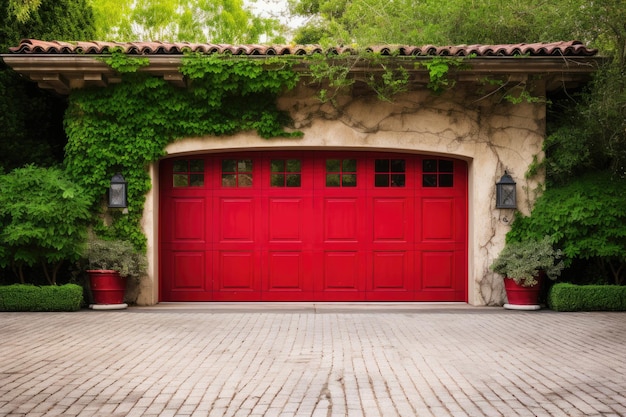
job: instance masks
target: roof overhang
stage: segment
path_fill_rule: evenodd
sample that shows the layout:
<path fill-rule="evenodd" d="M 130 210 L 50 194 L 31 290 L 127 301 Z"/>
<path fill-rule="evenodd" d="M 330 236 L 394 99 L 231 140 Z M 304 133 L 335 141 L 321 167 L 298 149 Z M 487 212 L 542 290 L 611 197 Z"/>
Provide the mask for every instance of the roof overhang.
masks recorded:
<path fill-rule="evenodd" d="M 148 58 L 150 64 L 142 67 L 137 71 L 160 77 L 177 86 L 184 87 L 189 83 L 180 70 L 187 50 L 204 54 L 217 54 L 228 59 L 253 60 L 282 57 L 295 63 L 294 69 L 306 74 L 312 55 L 322 53 L 330 59 L 339 60 L 359 56 L 356 52 L 346 48 L 332 48 L 329 52 L 313 46 L 293 46 L 273 47 L 254 45 L 235 46 L 229 45 L 158 43 L 124 43 L 86 42 L 71 43 L 24 40 L 19 46 L 11 49 L 13 53 L 0 55 L 6 64 L 44 89 L 51 89 L 60 94 L 69 94 L 70 90 L 91 87 L 102 87 L 121 82 L 122 76 L 105 63 L 114 48 L 119 48 L 130 57 Z M 497 77 L 510 81 L 523 81 L 533 77 L 543 80 L 546 91 L 552 91 L 564 87 L 569 88 L 587 82 L 604 60 L 596 55 L 597 51 L 588 49 L 578 41 L 542 44 L 480 45 L 445 47 L 378 47 L 369 51 L 380 54 L 386 65 L 403 66 L 410 74 L 411 86 L 426 85 L 429 81 L 428 70 L 424 64 L 438 57 L 464 60 L 462 67 L 450 66 L 450 75 L 459 83 L 478 83 L 486 77 Z M 361 75 L 383 70 L 381 66 L 372 65 L 365 59 L 356 59 L 351 70 L 356 79 Z"/>
<path fill-rule="evenodd" d="M 540 76 L 544 80 L 547 92 L 564 86 L 571 87 L 588 81 L 592 73 L 596 71 L 601 62 L 601 57 L 479 57 L 468 59 L 466 68 L 454 71 L 452 75 L 460 82 L 477 82 L 487 76 L 504 77 L 514 80 L 522 80 L 532 76 Z M 105 56 L 47 55 L 8 55 L 1 55 L 5 63 L 19 73 L 38 84 L 40 88 L 53 90 L 60 94 L 68 94 L 73 89 L 98 86 L 102 87 L 121 82 L 121 76 L 104 62 Z M 179 56 L 149 56 L 149 66 L 142 67 L 137 71 L 161 77 L 181 88 L 187 86 L 186 79 L 180 71 L 183 57 Z M 424 65 L 415 64 L 432 60 L 432 57 L 412 57 L 411 59 L 389 58 L 393 62 L 406 68 L 412 75 L 412 83 L 428 83 L 428 71 Z M 356 66 L 351 70 L 355 73 L 376 70 L 373 66 L 361 66 Z M 307 66 L 304 60 L 295 66 L 295 70 L 304 72 Z M 270 57 L 256 56 L 252 57 L 246 56 L 237 59 L 257 59 Z"/>

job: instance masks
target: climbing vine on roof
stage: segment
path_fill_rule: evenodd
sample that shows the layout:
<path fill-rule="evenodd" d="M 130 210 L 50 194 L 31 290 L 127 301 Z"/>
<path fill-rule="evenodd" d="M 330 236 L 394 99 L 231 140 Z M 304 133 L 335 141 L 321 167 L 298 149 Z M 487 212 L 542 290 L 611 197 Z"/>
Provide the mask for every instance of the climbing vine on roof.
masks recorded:
<path fill-rule="evenodd" d="M 109 65 L 114 64 L 119 71 L 124 71 L 121 82 L 105 89 L 99 88 L 72 91 L 65 121 L 68 143 L 66 147 L 66 167 L 71 176 L 88 190 L 95 209 L 101 207 L 112 177 L 118 171 L 128 180 L 128 213 L 117 210 L 108 212 L 111 220 L 108 225 L 98 224 L 95 229 L 102 235 L 130 240 L 138 249 L 145 250 L 146 240 L 140 226 L 146 194 L 151 188 L 149 165 L 163 156 L 165 147 L 179 138 L 209 135 L 221 136 L 254 129 L 261 137 L 294 136 L 300 134 L 287 132 L 284 128 L 289 120 L 288 115 L 278 110 L 275 100 L 282 91 L 293 88 L 298 80 L 298 74 L 293 71 L 289 62 L 281 61 L 279 65 L 270 59 L 254 60 L 212 55 L 190 55 L 185 57 L 180 71 L 190 80 L 189 88 L 179 88 L 159 78 L 137 71 L 144 63 L 114 52 Z"/>

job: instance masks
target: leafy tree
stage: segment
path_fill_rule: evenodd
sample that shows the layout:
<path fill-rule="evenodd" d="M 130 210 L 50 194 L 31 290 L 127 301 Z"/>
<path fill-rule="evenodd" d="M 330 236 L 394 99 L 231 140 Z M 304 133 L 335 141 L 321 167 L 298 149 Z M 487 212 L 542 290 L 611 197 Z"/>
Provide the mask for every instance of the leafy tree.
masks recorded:
<path fill-rule="evenodd" d="M 7 171 L 33 162 L 47 167 L 63 160 L 63 148 L 67 140 L 63 130 L 62 119 L 66 103 L 65 99 L 40 89 L 33 83 L 24 80 L 0 61 L 0 141 L 0 171 Z M 45 40 L 69 40 L 93 38 L 92 14 L 85 0 L 0 0 L 0 52 L 7 53 L 9 47 L 17 45 L 22 38 L 37 38 Z"/>
<path fill-rule="evenodd" d="M 4 53 L 9 46 L 14 46 L 23 38 L 32 38 L 46 40 L 75 40 L 92 39 L 95 33 L 93 29 L 93 14 L 86 0 L 0 0 L 0 45 Z"/>
<path fill-rule="evenodd" d="M 10 174 L 0 176 L 0 266 L 11 267 L 19 278 L 21 283 L 25 283 L 24 266 L 42 265 L 45 276 L 51 285 L 56 285 L 58 271 L 64 261 L 76 261 L 79 257 L 86 238 L 87 225 L 91 215 L 89 210 L 91 202 L 82 188 L 70 181 L 65 172 L 58 168 L 40 168 L 31 165 L 13 170 Z"/>
<path fill-rule="evenodd" d="M 626 93 L 624 77 L 625 71 L 613 61 L 598 71 L 588 91 L 576 101 L 570 96 L 555 101 L 550 111 L 552 122 L 548 126 L 549 134 L 544 143 L 546 155 L 545 164 L 550 184 L 564 184 L 589 171 L 608 170 L 614 173 L 616 177 L 626 177 Z"/>
<path fill-rule="evenodd" d="M 143 40 L 150 41 L 178 41 L 220 43 L 255 43 L 262 39 L 276 40 L 281 28 L 277 20 L 262 18 L 254 15 L 244 4 L 243 0 L 90 0 L 95 13 L 98 38 L 104 40 L 131 41 Z"/>
<path fill-rule="evenodd" d="M 393 43 L 419 45 L 424 44 L 436 44 L 509 43 L 568 39 L 573 27 L 579 27 L 585 24 L 591 25 L 592 20 L 579 19 L 590 3 L 584 0 L 573 0 L 550 2 L 539 0 L 474 0 L 470 2 L 460 0 L 443 2 L 434 0 L 409 1 L 405 0 L 382 1 L 378 0 L 291 0 L 291 10 L 294 14 L 312 17 L 295 38 L 298 42 L 300 34 L 311 35 L 311 27 L 323 35 L 317 40 L 323 42 L 366 45 L 385 43 Z M 590 31 L 588 27 L 580 27 L 581 30 Z"/>
<path fill-rule="evenodd" d="M 616 176 L 625 177 L 626 171 L 626 9 L 622 0 L 606 0 L 599 2 L 582 2 L 584 13 L 579 14 L 577 21 L 572 21 L 572 28 L 570 38 L 580 38 L 599 48 L 602 54 L 606 56 L 607 62 L 596 75 L 588 90 L 574 101 L 569 94 L 564 94 L 562 99 L 551 109 L 552 123 L 548 125 L 549 135 L 545 143 L 547 175 L 550 181 L 559 184 L 569 182 L 578 175 L 587 171 L 610 169 Z"/>
<path fill-rule="evenodd" d="M 8 5 L 8 10 L 18 21 L 22 23 L 26 21 L 30 18 L 31 13 L 35 12 L 39 7 L 41 3 L 41 0 L 24 0 L 20 1 L 14 0 L 9 0 Z"/>

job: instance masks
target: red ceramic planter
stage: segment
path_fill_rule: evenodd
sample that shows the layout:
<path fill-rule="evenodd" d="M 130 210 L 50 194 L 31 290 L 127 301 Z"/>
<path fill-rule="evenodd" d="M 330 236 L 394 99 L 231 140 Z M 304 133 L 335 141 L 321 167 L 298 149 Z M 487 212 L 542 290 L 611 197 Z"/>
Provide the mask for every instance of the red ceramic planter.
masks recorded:
<path fill-rule="evenodd" d="M 533 286 L 527 287 L 517 284 L 513 279 L 509 278 L 504 279 L 506 293 L 508 300 L 508 304 L 513 305 L 538 305 L 539 295 L 541 284 L 541 277 L 537 277 L 537 283 Z"/>
<path fill-rule="evenodd" d="M 93 297 L 95 304 L 123 304 L 126 286 L 126 278 L 120 276 L 118 272 L 113 270 L 88 270 L 87 272 L 90 278 L 90 284 Z"/>

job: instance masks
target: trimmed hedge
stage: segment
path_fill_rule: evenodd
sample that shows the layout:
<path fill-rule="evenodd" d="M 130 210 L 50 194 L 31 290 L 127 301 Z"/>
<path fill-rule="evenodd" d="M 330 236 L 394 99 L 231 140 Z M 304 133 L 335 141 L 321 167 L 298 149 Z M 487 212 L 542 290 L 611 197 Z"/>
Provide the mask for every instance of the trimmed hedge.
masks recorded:
<path fill-rule="evenodd" d="M 626 311 L 626 286 L 608 285 L 577 285 L 566 283 L 559 283 L 552 286 L 548 295 L 548 304 L 550 308 L 556 311 Z"/>
<path fill-rule="evenodd" d="M 75 284 L 67 284 L 59 286 L 39 286 L 19 284 L 5 286 L 0 286 L 0 311 L 78 311 L 83 303 L 83 288 Z"/>

